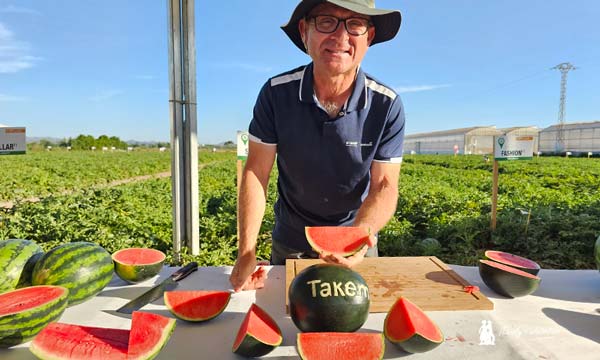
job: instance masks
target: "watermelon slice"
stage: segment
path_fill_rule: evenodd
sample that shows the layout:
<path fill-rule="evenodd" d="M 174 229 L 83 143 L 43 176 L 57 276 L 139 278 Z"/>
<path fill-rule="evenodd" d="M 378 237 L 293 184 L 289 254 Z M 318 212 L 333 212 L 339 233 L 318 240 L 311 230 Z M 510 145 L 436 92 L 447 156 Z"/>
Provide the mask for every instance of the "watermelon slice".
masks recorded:
<path fill-rule="evenodd" d="M 307 333 L 297 333 L 297 349 L 301 358 L 305 360 L 329 360 L 333 359 L 356 360 L 367 360 L 382 359 L 385 351 L 385 344 L 383 335 L 380 333 L 355 333 L 333 332 L 307 332 Z"/>
<path fill-rule="evenodd" d="M 132 330 L 94 327 L 60 323 L 52 323 L 47 326 L 35 337 L 30 346 L 30 351 L 40 359 L 76 359 L 97 360 L 112 359 L 116 360 L 123 359 L 151 359 L 155 357 L 168 340 L 175 326 L 176 320 L 150 313 L 140 312 L 134 312 L 132 318 Z"/>
<path fill-rule="evenodd" d="M 236 354 L 248 357 L 258 357 L 266 355 L 282 343 L 283 339 L 281 331 L 276 322 L 261 308 L 257 304 L 252 304 L 245 317 L 240 327 L 233 345 L 232 350 Z"/>
<path fill-rule="evenodd" d="M 206 321 L 216 317 L 224 311 L 228 304 L 232 294 L 228 291 L 205 291 L 200 290 L 196 291 L 168 291 L 164 293 L 164 303 L 172 314 L 181 319 L 194 322 Z"/>
<path fill-rule="evenodd" d="M 479 260 L 479 272 L 482 279 L 486 285 L 498 294 L 511 298 L 528 295 L 534 292 L 539 286 L 541 279 L 537 276 L 529 273 L 497 262 L 486 260 Z"/>
<path fill-rule="evenodd" d="M 485 257 L 489 259 L 518 269 L 529 273 L 535 275 L 537 275 L 541 267 L 535 262 L 526 258 L 505 252 L 489 250 L 484 252 Z"/>
<path fill-rule="evenodd" d="M 162 252 L 156 249 L 140 248 L 127 248 L 115 252 L 112 256 L 115 272 L 120 278 L 130 283 L 138 283 L 144 281 L 153 277 L 161 271 L 166 255 Z"/>
<path fill-rule="evenodd" d="M 384 333 L 386 338 L 398 347 L 407 352 L 412 353 L 419 353 L 429 351 L 435 348 L 445 341 L 443 334 L 437 325 L 416 305 L 404 297 L 400 297 L 389 310 L 384 323 Z"/>
<path fill-rule="evenodd" d="M 0 348 L 7 348 L 28 341 L 41 331 L 47 324 L 60 318 L 67 306 L 68 293 L 68 289 L 60 286 L 33 286 L 16 290 L 10 291 L 0 294 Z"/>
<path fill-rule="evenodd" d="M 319 253 L 334 254 L 346 257 L 354 254 L 364 247 L 369 242 L 369 231 L 363 227 L 343 226 L 318 226 L 314 227 L 305 227 L 305 232 L 307 240 L 313 249 Z"/>

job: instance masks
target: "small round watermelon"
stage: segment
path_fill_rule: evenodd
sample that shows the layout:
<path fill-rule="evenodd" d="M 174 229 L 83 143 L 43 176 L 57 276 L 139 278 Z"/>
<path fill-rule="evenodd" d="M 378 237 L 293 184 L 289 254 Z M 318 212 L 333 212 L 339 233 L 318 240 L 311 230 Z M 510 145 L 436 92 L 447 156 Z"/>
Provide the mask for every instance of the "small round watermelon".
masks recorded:
<path fill-rule="evenodd" d="M 308 242 L 317 253 L 330 254 L 334 254 L 346 257 L 354 254 L 364 247 L 369 242 L 369 231 L 363 227 L 345 226 L 315 226 L 311 227 L 305 227 L 305 234 Z"/>
<path fill-rule="evenodd" d="M 315 264 L 304 269 L 293 279 L 289 287 L 288 295 L 290 315 L 295 325 L 303 332 L 353 332 L 359 329 L 365 322 L 369 313 L 370 299 L 368 285 L 362 276 L 351 269 L 341 266 L 329 264 Z"/>
<path fill-rule="evenodd" d="M 16 288 L 31 285 L 31 273 L 37 257 L 32 260 L 32 257 L 43 252 L 42 248 L 33 241 L 24 239 L 9 239 L 0 242 L 0 293 L 16 289 Z"/>
<path fill-rule="evenodd" d="M 540 265 L 533 261 L 529 259 L 520 256 L 505 252 L 499 251 L 487 250 L 484 254 L 487 259 L 507 265 L 529 273 L 533 275 L 537 275 L 541 269 Z"/>
<path fill-rule="evenodd" d="M 599 236 L 596 241 L 595 246 L 595 251 L 594 249 L 595 255 L 595 259 L 599 272 L 600 270 L 600 236 Z"/>
<path fill-rule="evenodd" d="M 157 275 L 161 270 L 166 256 L 162 251 L 154 249 L 144 248 L 127 248 L 115 252 L 112 256 L 115 273 L 122 279 L 130 283 L 138 283 L 149 279 Z"/>
<path fill-rule="evenodd" d="M 501 295 L 512 298 L 528 295 L 537 290 L 541 280 L 538 276 L 532 274 L 494 261 L 484 260 L 479 260 L 479 272 L 482 279 L 489 288 Z"/>
<path fill-rule="evenodd" d="M 187 321 L 196 322 L 206 321 L 214 318 L 221 314 L 227 306 L 231 297 L 231 292 L 215 290 L 214 291 L 198 290 L 192 291 L 178 290 L 176 291 L 166 291 L 164 294 L 164 301 L 166 306 L 172 314 L 179 318 Z"/>

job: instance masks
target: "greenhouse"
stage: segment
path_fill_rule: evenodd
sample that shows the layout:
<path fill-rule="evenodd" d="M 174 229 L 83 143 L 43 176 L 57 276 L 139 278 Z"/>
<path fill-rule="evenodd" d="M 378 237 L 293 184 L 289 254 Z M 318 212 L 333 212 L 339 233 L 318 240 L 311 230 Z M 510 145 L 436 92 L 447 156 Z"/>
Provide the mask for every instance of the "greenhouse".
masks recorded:
<path fill-rule="evenodd" d="M 543 153 L 557 153 L 570 152 L 575 154 L 586 153 L 600 153 L 600 120 L 593 122 L 569 123 L 562 125 L 563 139 L 562 145 L 559 140 L 559 134 L 561 125 L 554 125 L 541 130 L 539 134 L 539 150 Z"/>
<path fill-rule="evenodd" d="M 493 144 L 494 136 L 502 135 L 504 133 L 493 126 L 491 127 L 473 127 L 408 135 L 405 137 L 404 152 L 414 154 L 450 154 L 454 153 L 463 154 L 489 154 L 493 152 Z"/>

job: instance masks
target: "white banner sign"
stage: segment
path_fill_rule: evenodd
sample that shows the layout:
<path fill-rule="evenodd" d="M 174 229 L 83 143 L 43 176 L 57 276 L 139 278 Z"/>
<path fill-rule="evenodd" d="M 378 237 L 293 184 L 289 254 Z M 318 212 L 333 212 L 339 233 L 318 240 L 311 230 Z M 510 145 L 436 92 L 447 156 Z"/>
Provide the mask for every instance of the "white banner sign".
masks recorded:
<path fill-rule="evenodd" d="M 508 136 L 504 135 L 495 137 L 494 148 L 494 156 L 495 160 L 531 160 L 533 157 L 533 150 L 534 140 L 533 136 Z"/>
<path fill-rule="evenodd" d="M 26 154 L 26 127 L 0 127 L 0 155 L 9 154 Z"/>
<path fill-rule="evenodd" d="M 243 131 L 238 131 L 237 134 L 237 158 L 240 160 L 246 160 L 248 155 L 248 144 L 249 140 L 248 133 Z"/>

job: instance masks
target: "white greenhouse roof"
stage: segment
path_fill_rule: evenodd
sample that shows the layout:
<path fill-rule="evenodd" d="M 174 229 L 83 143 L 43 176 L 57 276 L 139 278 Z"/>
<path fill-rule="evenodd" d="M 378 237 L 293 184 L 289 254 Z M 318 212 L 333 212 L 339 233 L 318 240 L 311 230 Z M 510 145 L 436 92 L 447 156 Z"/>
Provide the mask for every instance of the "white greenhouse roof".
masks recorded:
<path fill-rule="evenodd" d="M 569 123 L 565 123 L 563 126 L 563 130 L 585 129 L 594 128 L 599 128 L 600 126 L 600 121 L 594 121 L 592 122 L 583 122 Z M 560 125 L 556 124 L 543 129 L 542 132 L 549 131 L 557 131 L 557 130 Z"/>
<path fill-rule="evenodd" d="M 499 135 L 502 133 L 494 126 L 488 126 L 484 127 L 478 126 L 480 127 L 471 127 L 455 129 L 439 131 L 424 133 L 411 134 L 406 136 L 407 139 L 415 138 L 430 137 L 440 136 L 457 135 Z"/>

